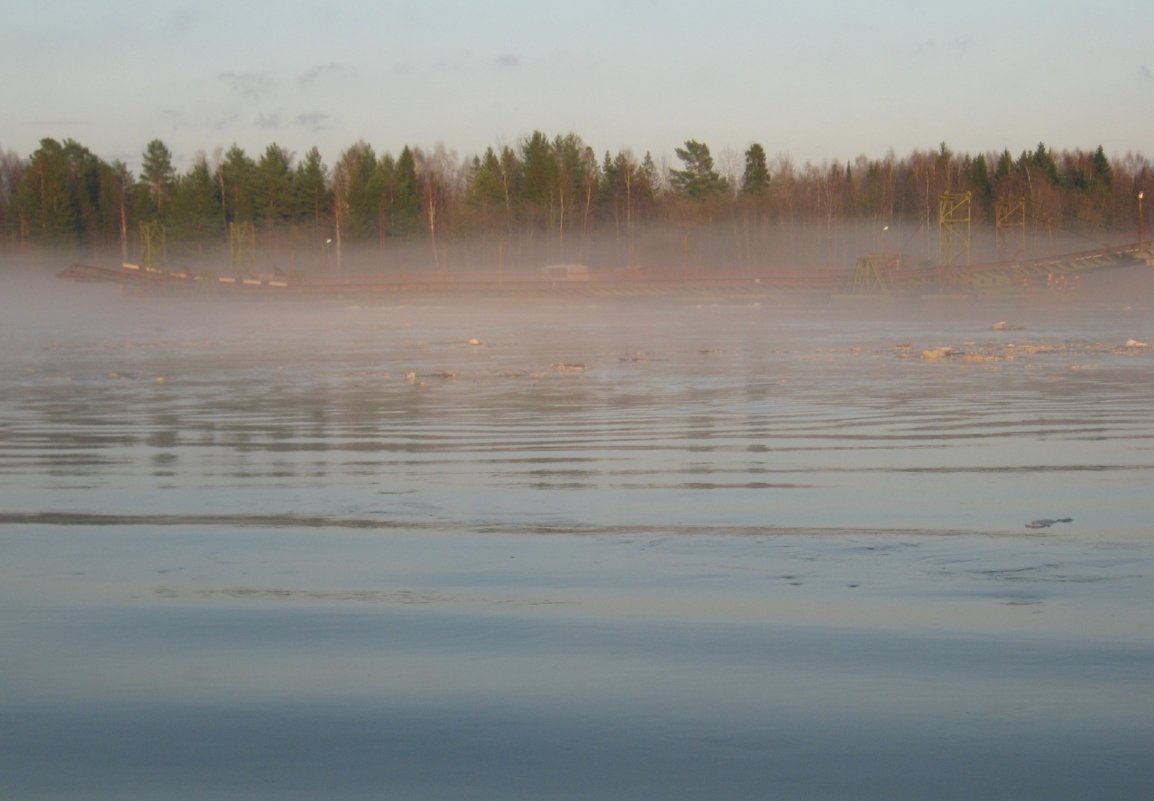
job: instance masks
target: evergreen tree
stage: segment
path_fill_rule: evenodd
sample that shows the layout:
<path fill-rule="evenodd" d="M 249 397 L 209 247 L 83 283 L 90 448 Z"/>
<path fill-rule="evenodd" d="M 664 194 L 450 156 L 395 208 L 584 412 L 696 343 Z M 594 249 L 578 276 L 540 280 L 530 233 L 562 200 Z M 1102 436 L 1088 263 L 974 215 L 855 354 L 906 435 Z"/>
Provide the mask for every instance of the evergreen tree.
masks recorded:
<path fill-rule="evenodd" d="M 488 147 L 483 157 L 474 157 L 468 176 L 465 199 L 466 203 L 479 211 L 483 225 L 488 228 L 491 220 L 497 218 L 504 219 L 506 207 L 506 186 L 503 179 L 501 161 L 492 147 Z"/>
<path fill-rule="evenodd" d="M 157 220 L 165 221 L 168 203 L 176 178 L 176 171 L 172 162 L 172 154 L 164 143 L 157 138 L 148 143 L 144 152 L 142 161 L 141 182 L 145 190 L 142 196 L 148 201 L 146 209 L 141 210 L 146 217 L 149 213 Z"/>
<path fill-rule="evenodd" d="M 508 146 L 504 146 L 500 154 L 501 176 L 504 186 L 504 193 L 507 219 L 512 226 L 515 214 L 515 201 L 521 196 L 524 179 L 524 164 L 514 149 Z"/>
<path fill-rule="evenodd" d="M 657 169 L 650 152 L 647 151 L 642 161 L 640 176 L 643 180 L 643 192 L 648 195 L 650 200 L 656 197 L 660 186 L 660 177 Z"/>
<path fill-rule="evenodd" d="M 379 237 L 379 208 L 383 191 L 376 154 L 372 147 L 363 141 L 359 141 L 341 154 L 334 171 L 334 201 L 340 233 L 352 240 L 368 241 Z"/>
<path fill-rule="evenodd" d="M 101 238 L 102 223 L 100 204 L 100 181 L 103 162 L 85 147 L 70 138 L 63 141 L 63 152 L 68 161 L 69 188 L 77 214 L 77 234 L 80 242 L 87 245 L 97 244 Z"/>
<path fill-rule="evenodd" d="M 20 240 L 22 233 L 21 216 L 17 199 L 25 163 L 16 153 L 0 149 L 0 244 Z"/>
<path fill-rule="evenodd" d="M 110 164 L 102 164 L 100 174 L 99 206 L 101 211 L 102 231 L 101 239 L 105 245 L 118 244 L 121 257 L 125 262 L 128 258 L 129 230 L 135 230 L 135 221 L 131 214 L 135 201 L 135 182 L 126 164 L 120 161 L 115 161 Z"/>
<path fill-rule="evenodd" d="M 284 225 L 291 217 L 294 204 L 294 197 L 292 157 L 285 149 L 274 143 L 269 145 L 255 167 L 253 174 L 253 190 L 256 221 L 263 225 L 265 229 L 272 229 Z"/>
<path fill-rule="evenodd" d="M 223 219 L 218 184 L 212 173 L 204 153 L 199 153 L 189 171 L 178 178 L 173 189 L 170 207 L 169 227 L 172 233 L 172 241 L 191 247 L 201 248 L 208 243 L 220 241 L 223 235 Z"/>
<path fill-rule="evenodd" d="M 325 223 L 332 203 L 331 194 L 327 182 L 327 172 L 319 150 L 314 146 L 306 154 L 304 158 L 297 166 L 293 182 L 296 211 L 294 217 L 297 221 L 309 224 L 315 237 L 328 227 Z"/>
<path fill-rule="evenodd" d="M 1047 149 L 1044 143 L 1040 142 L 1030 158 L 1030 160 L 1034 166 L 1041 170 L 1046 179 L 1053 185 L 1057 185 L 1060 181 L 1057 164 L 1052 155 Z"/>
<path fill-rule="evenodd" d="M 1107 188 L 1111 188 L 1113 183 L 1113 172 L 1109 161 L 1105 154 L 1101 145 L 1099 145 L 1092 158 L 1092 173 L 1091 184 L 1095 186 L 1099 186 Z"/>
<path fill-rule="evenodd" d="M 17 202 L 29 236 L 32 241 L 57 245 L 74 245 L 79 243 L 78 224 L 78 213 L 70 185 L 68 156 L 59 142 L 50 138 L 41 139 L 39 148 L 33 154 L 22 176 Z"/>
<path fill-rule="evenodd" d="M 1014 163 L 1011 155 L 1008 149 L 1003 151 L 998 160 L 995 170 L 994 179 L 997 184 L 1013 175 L 1014 171 Z"/>
<path fill-rule="evenodd" d="M 980 155 L 972 157 L 967 156 L 966 161 L 963 168 L 970 185 L 977 194 L 984 200 L 993 197 L 993 186 L 990 180 L 987 162 L 984 156 Z"/>
<path fill-rule="evenodd" d="M 219 186 L 224 218 L 227 223 L 251 223 L 255 221 L 254 198 L 255 164 L 238 145 L 234 144 L 226 153 L 224 159 L 218 166 L 215 177 Z"/>
<path fill-rule="evenodd" d="M 404 146 L 397 160 L 393 180 L 392 205 L 393 230 L 402 235 L 416 230 L 421 212 L 421 186 L 417 175 L 416 160 L 413 150 L 408 146 Z"/>
<path fill-rule="evenodd" d="M 745 168 L 742 181 L 741 190 L 746 195 L 757 195 L 763 193 L 770 183 L 770 177 L 767 164 L 766 154 L 761 144 L 753 143 L 745 153 Z"/>
<path fill-rule="evenodd" d="M 728 188 L 727 181 L 716 172 L 708 146 L 695 140 L 687 140 L 684 148 L 676 148 L 675 153 L 685 166 L 683 170 L 670 170 L 670 182 L 675 192 L 694 199 L 705 199 L 723 194 Z"/>
<path fill-rule="evenodd" d="M 592 152 L 574 132 L 563 136 L 556 136 L 552 144 L 552 151 L 557 164 L 555 185 L 558 234 L 563 243 L 566 232 L 579 218 L 583 227 L 587 223 L 597 179 L 597 164 Z"/>
<path fill-rule="evenodd" d="M 553 203 L 558 183 L 558 162 L 554 155 L 553 148 L 544 134 L 539 130 L 534 132 L 522 142 L 521 151 L 522 173 L 520 198 L 529 208 L 551 220 Z"/>

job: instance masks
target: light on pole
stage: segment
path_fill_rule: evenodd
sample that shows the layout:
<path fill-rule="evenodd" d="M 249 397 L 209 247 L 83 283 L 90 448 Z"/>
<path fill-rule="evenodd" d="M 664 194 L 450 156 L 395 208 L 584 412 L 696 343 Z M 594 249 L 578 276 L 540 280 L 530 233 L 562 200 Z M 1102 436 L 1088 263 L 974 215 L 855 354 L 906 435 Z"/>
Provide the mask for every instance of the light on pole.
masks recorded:
<path fill-rule="evenodd" d="M 1140 190 L 1137 195 L 1138 207 L 1138 222 L 1139 244 L 1140 249 L 1144 243 L 1144 233 L 1143 226 L 1144 222 L 1143 211 L 1143 207 L 1144 191 Z"/>

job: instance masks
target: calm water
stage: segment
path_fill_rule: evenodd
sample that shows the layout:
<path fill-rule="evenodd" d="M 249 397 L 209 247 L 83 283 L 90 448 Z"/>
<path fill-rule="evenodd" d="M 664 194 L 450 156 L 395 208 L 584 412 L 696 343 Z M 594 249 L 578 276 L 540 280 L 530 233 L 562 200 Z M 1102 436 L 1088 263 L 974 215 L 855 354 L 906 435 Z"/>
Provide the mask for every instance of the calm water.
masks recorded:
<path fill-rule="evenodd" d="M 621 298 L 433 303 L 218 303 L 130 299 L 103 287 L 23 285 L 2 299 L 0 356 L 0 797 L 30 799 L 547 799 L 1147 799 L 1154 784 L 1154 391 L 1154 295 L 1143 291 L 1038 296 L 1023 302 Z M 1025 525 L 1040 518 L 1073 519 L 1036 530 Z"/>

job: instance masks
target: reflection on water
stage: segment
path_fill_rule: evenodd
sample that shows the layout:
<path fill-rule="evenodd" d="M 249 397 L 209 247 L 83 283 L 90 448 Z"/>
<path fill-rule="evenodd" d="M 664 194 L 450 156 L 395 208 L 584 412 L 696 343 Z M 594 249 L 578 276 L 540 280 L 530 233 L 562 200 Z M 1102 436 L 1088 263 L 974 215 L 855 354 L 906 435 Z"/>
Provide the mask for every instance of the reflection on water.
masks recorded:
<path fill-rule="evenodd" d="M 1151 476 L 1151 409 L 1147 380 L 1154 350 L 1123 346 L 1149 319 L 1136 313 L 1104 332 L 1097 316 L 1056 321 L 1043 309 L 1024 331 L 994 331 L 974 313 L 928 326 L 905 308 L 863 314 L 851 307 L 582 304 L 524 311 L 491 302 L 479 307 L 322 308 L 165 306 L 94 326 L 73 326 L 4 349 L 4 443 L 0 472 L 22 503 L 11 511 L 134 512 L 284 514 L 423 520 L 472 528 L 502 523 L 538 508 L 578 526 L 735 523 L 797 527 L 1013 529 L 1038 516 L 1077 515 L 1082 532 L 1135 537 L 1133 512 Z M 1109 485 L 1107 498 L 1088 493 L 1073 511 L 1062 483 Z M 925 360 L 917 354 L 944 341 L 978 359 Z"/>
<path fill-rule="evenodd" d="M 1154 644 L 1145 614 L 1154 598 L 1149 497 L 1152 474 L 1154 319 L 1147 308 L 1040 300 L 1012 309 L 967 302 L 573 300 L 529 306 L 484 298 L 452 305 L 222 304 L 128 300 L 88 287 L 52 291 L 62 306 L 9 309 L 0 343 L 0 604 L 1 714 L 0 795 L 19 797 L 265 797 L 692 798 L 1136 798 L 1154 779 L 1142 746 L 1154 735 L 1148 667 Z M 1073 521 L 1035 533 L 1026 522 L 1067 517 Z"/>

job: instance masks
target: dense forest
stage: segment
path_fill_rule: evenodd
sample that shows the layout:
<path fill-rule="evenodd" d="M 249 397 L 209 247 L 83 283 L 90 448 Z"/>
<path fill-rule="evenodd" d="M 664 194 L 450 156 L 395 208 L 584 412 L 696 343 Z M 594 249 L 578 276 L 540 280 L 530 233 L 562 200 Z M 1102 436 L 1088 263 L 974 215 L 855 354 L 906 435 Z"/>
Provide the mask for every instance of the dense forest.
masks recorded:
<path fill-rule="evenodd" d="M 273 143 L 255 158 L 236 145 L 212 159 L 200 153 L 185 172 L 177 172 L 170 149 L 159 139 L 146 144 L 138 176 L 122 162 L 105 162 L 76 141 L 45 139 L 27 159 L 0 149 L 0 251 L 11 253 L 42 247 L 134 260 L 148 254 L 172 262 L 210 264 L 236 257 L 238 231 L 251 239 L 255 265 L 275 264 L 301 270 L 352 268 L 487 269 L 579 261 L 596 267 L 655 269 L 687 263 L 743 268 L 846 266 L 864 251 L 891 248 L 928 261 L 936 248 L 939 198 L 945 193 L 970 193 L 974 230 L 992 232 L 998 203 L 1017 203 L 1024 208 L 1017 243 L 1020 250 L 1139 239 L 1140 192 L 1154 189 L 1153 165 L 1138 154 L 1110 160 L 1101 149 L 1054 152 L 1043 144 L 1023 153 L 961 154 L 946 146 L 907 155 L 800 166 L 784 155 L 771 160 L 759 143 L 715 161 L 707 145 L 691 139 L 678 149 L 672 167 L 625 149 L 599 156 L 576 134 L 549 136 L 537 130 L 516 143 L 462 159 L 442 146 L 379 154 L 363 140 L 349 146 L 330 167 L 315 147 L 300 157 Z M 996 248 L 994 236 L 975 237 L 976 247 Z"/>

